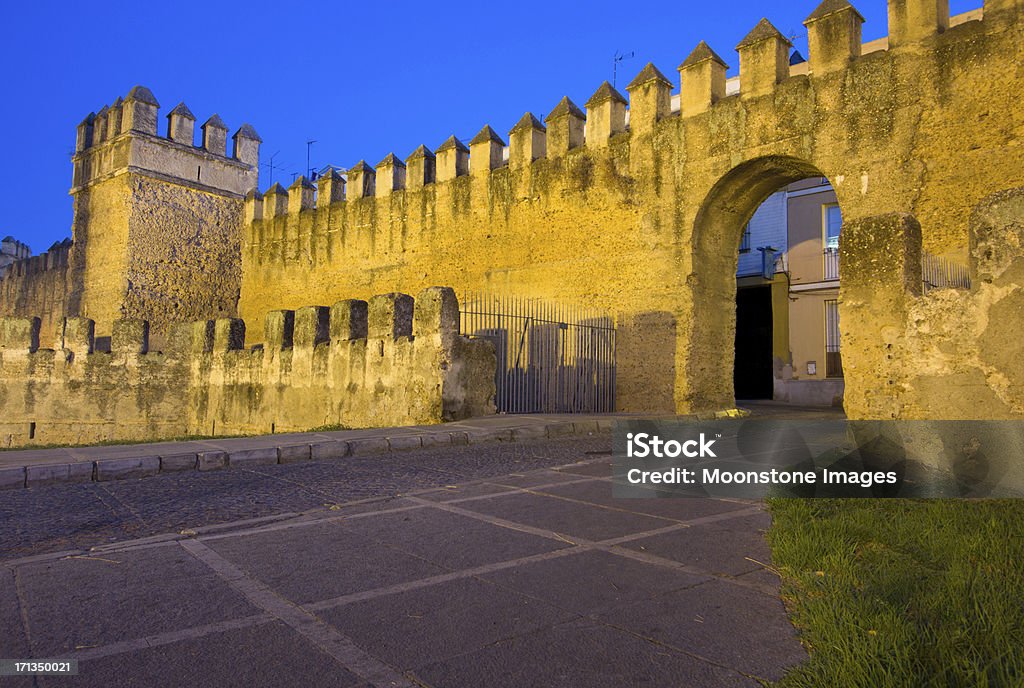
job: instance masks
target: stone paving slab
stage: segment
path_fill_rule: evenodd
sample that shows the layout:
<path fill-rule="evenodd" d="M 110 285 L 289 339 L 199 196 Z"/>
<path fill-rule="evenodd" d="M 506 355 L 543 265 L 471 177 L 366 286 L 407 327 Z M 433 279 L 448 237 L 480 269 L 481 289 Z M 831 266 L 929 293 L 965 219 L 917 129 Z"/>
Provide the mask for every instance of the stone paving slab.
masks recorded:
<path fill-rule="evenodd" d="M 759 562 L 766 562 L 770 557 L 770 551 L 764 537 L 765 532 L 770 525 L 770 520 L 765 513 L 707 524 L 700 529 L 692 529 L 639 539 L 623 545 L 628 548 L 663 557 L 691 566 L 702 568 L 713 573 L 737 576 L 764 568 Z"/>
<path fill-rule="evenodd" d="M 719 667 L 661 647 L 609 626 L 587 619 L 578 619 L 522 637 L 510 638 L 480 650 L 418 668 L 415 673 L 430 685 L 451 688 L 476 688 L 484 685 L 490 688 L 564 688 L 568 686 L 585 686 L 589 688 L 622 688 L 628 686 L 744 687 L 757 688 L 760 683 L 727 668 Z"/>
<path fill-rule="evenodd" d="M 735 576 L 687 542 L 712 541 L 727 561 L 761 550 L 766 516 L 757 504 L 702 499 L 614 500 L 607 459 L 596 455 L 609 446 L 609 436 L 570 436 L 558 440 L 437 447 L 363 457 L 168 474 L 162 478 L 66 484 L 0 493 L 0 515 L 9 525 L 0 539 L 0 623 L 12 630 L 0 650 L 34 658 L 75 657 L 81 662 L 78 677 L 39 681 L 41 686 L 201 685 L 479 688 L 483 686 L 757 686 L 805 658 L 777 594 L 778 580 L 762 566 Z M 65 542 L 105 542 L 93 548 L 41 554 Z M 641 513 L 655 503 L 659 514 Z"/>
<path fill-rule="evenodd" d="M 715 664 L 731 667 L 745 674 L 773 680 L 781 679 L 783 667 L 800 662 L 805 656 L 803 650 L 783 625 L 773 621 L 780 612 L 781 604 L 778 599 L 716 579 L 697 586 L 658 595 L 647 600 L 597 612 L 596 618 L 674 648 L 683 649 Z"/>
<path fill-rule="evenodd" d="M 670 525 L 671 521 L 644 515 L 604 509 L 599 506 L 572 502 L 545 496 L 521 493 L 468 503 L 463 508 L 473 511 L 546 530 L 572 538 L 576 537 L 592 540 L 600 540 L 645 531 L 653 530 Z"/>
<path fill-rule="evenodd" d="M 254 614 L 259 611 L 177 546 L 168 546 L 135 551 L 68 558 L 18 568 L 18 583 L 27 606 L 32 609 L 32 650 L 42 656 L 52 656 L 171 630 L 176 630 Z"/>
<path fill-rule="evenodd" d="M 135 688 L 180 688 L 184 686 L 312 686 L 328 688 L 368 688 L 364 681 L 337 664 L 332 658 L 284 624 L 278 622 L 221 632 L 198 638 L 186 638 L 174 643 L 141 650 L 131 653 L 131 665 L 126 667 L 125 655 L 114 655 L 89 661 L 79 676 L 58 678 L 47 677 L 45 685 L 80 688 L 84 685 Z M 138 680 L 140 676 L 146 677 L 144 684 Z"/>
<path fill-rule="evenodd" d="M 410 554 L 449 570 L 475 567 L 494 562 L 521 558 L 571 546 L 565 542 L 510 530 L 460 515 L 429 509 L 418 509 L 383 515 L 370 519 L 352 519 L 340 523 L 346 530 L 365 536 L 391 548 Z"/>
<path fill-rule="evenodd" d="M 392 585 L 446 572 L 444 568 L 347 530 L 339 522 L 310 525 L 302 530 L 281 530 L 209 542 L 209 546 L 257 579 L 278 590 L 285 597 L 295 602 L 305 603 Z"/>
<path fill-rule="evenodd" d="M 561 608 L 581 614 L 591 614 L 601 609 L 647 598 L 657 594 L 688 587 L 709 581 L 710 577 L 666 569 L 657 576 L 649 576 L 650 565 L 621 557 L 605 551 L 593 550 L 575 556 L 539 561 L 521 566 L 483 575 L 484 579 L 504 587 L 535 596 Z"/>
<path fill-rule="evenodd" d="M 518 593 L 474 578 L 466 578 L 399 593 L 320 612 L 320 616 L 364 648 L 373 648 L 373 652 L 387 663 L 401 670 L 407 670 L 474 651 L 506 638 L 518 636 L 573 618 L 573 614 Z"/>

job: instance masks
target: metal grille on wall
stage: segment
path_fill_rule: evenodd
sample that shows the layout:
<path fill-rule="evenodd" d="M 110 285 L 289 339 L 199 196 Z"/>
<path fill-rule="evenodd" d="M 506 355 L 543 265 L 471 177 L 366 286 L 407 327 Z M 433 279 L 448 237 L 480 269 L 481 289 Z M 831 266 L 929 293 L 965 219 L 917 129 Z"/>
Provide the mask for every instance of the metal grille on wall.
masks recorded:
<path fill-rule="evenodd" d="M 461 300 L 461 331 L 464 335 L 489 338 L 494 343 L 497 351 L 496 396 L 497 411 L 508 413 L 587 413 L 614 411 L 615 368 L 616 352 L 614 321 L 610 316 L 595 310 L 512 296 L 468 292 Z"/>
<path fill-rule="evenodd" d="M 923 292 L 927 293 L 932 290 L 945 288 L 964 289 L 970 289 L 971 285 L 970 273 L 967 266 L 958 264 L 943 258 L 922 252 L 922 270 Z"/>

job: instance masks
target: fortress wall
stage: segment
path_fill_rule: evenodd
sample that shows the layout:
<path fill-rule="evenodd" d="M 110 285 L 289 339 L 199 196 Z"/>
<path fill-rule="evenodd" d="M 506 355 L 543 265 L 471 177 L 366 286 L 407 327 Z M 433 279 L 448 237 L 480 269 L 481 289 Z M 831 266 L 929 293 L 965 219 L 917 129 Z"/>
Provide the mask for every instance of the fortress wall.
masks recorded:
<path fill-rule="evenodd" d="M 124 318 L 122 307 L 126 291 L 127 249 L 129 237 L 128 220 L 132 212 L 133 189 L 129 175 L 120 175 L 101 184 L 88 187 L 74 195 L 73 246 L 69 272 L 71 290 L 68 301 L 68 315 L 87 318 L 99 323 L 97 336 L 110 337 L 113 322 Z M 18 315 L 31 316 L 32 311 L 20 311 Z M 50 340 L 44 340 L 44 344 L 58 346 Z"/>
<path fill-rule="evenodd" d="M 112 353 L 93 352 L 93 324 L 91 320 L 72 318 L 63 321 L 57 349 L 38 348 L 39 318 L 5 318 L 0 321 L 0 446 L 92 443 L 109 440 L 134 440 L 179 437 L 187 433 L 186 410 L 187 369 L 177 359 L 157 353 L 145 353 L 142 323 L 121 321 L 112 343 Z"/>
<path fill-rule="evenodd" d="M 40 255 L 12 263 L 0 279 L 0 316 L 10 316 L 25 312 L 36 313 L 40 319 L 42 340 L 49 342 L 55 341 L 65 312 L 67 295 L 69 290 L 68 273 L 69 254 L 71 250 L 70 245 L 60 245 Z"/>
<path fill-rule="evenodd" d="M 324 425 L 363 427 L 435 423 L 494 412 L 496 357 L 492 343 L 458 336 L 458 303 L 453 290 L 435 287 L 422 291 L 417 298 L 389 293 L 366 301 L 342 301 L 329 308 L 317 306 L 268 314 L 268 337 L 264 346 L 245 349 L 245 323 L 237 319 L 220 319 L 180 325 L 172 333 L 166 353 L 149 352 L 148 322 L 122 319 L 112 326 L 111 353 L 94 352 L 94 322 L 81 318 L 65 319 L 59 349 L 39 349 L 39 318 L 6 318 L 0 321 L 0 445 L 9 446 L 61 443 L 89 443 L 107 440 L 156 440 L 192 435 L 242 434 L 305 430 Z"/>
<path fill-rule="evenodd" d="M 121 312 L 123 318 L 149 320 L 152 324 L 151 338 L 154 349 L 163 347 L 174 323 L 205 318 L 235 317 L 241 272 L 242 200 L 181 185 L 157 182 L 144 175 L 127 175 L 132 195 L 123 273 L 127 279 Z"/>
<path fill-rule="evenodd" d="M 496 162 L 489 136 L 478 137 L 469 154 L 439 148 L 433 177 L 415 155 L 408 158 L 405 187 L 392 175 L 386 185 L 365 183 L 373 168 L 363 169 L 344 195 L 321 187 L 317 199 L 281 189 L 248 199 L 239 314 L 258 322 L 268 310 L 348 294 L 367 295 L 387 285 L 408 291 L 439 281 L 463 289 L 484 289 L 581 303 L 616 312 L 620 333 L 617 403 L 621 410 L 700 410 L 730 406 L 736 251 L 743 225 L 762 199 L 787 182 L 821 173 L 832 182 L 848 222 L 891 213 L 912 213 L 921 223 L 924 247 L 932 253 L 965 258 L 970 244 L 968 221 L 972 208 L 994 191 L 1024 184 L 1019 145 L 1024 129 L 1013 96 L 1021 88 L 1021 24 L 1015 3 L 988 3 L 983 20 L 965 21 L 943 31 L 898 23 L 890 48 L 860 55 L 860 24 L 852 8 L 808 19 L 812 40 L 808 75 L 780 76 L 785 37 L 759 25 L 740 47 L 740 91 L 724 96 L 724 66 L 699 48 L 679 69 L 683 88 L 679 113 L 670 112 L 672 83 L 649 65 L 628 88 L 631 102 L 627 129 L 624 105 L 603 85 L 587 105 L 585 137 L 579 116 L 548 117 L 546 133 L 530 126 L 527 136 L 511 136 L 508 166 Z M 876 240 L 861 247 L 873 257 L 883 257 L 888 248 Z"/>
<path fill-rule="evenodd" d="M 228 153 L 226 124 L 214 114 L 202 126 L 202 146 L 195 145 L 195 117 L 182 102 L 168 113 L 167 136 L 158 135 L 158 102 L 149 90 L 138 85 L 124 98 L 87 116 L 78 127 L 72 189 L 75 204 L 74 231 L 77 249 L 71 260 L 73 289 L 67 313 L 95 320 L 98 338 L 108 339 L 114 322 L 120 319 L 143 319 L 151 322 L 153 347 L 165 347 L 173 323 L 235 315 L 239 289 L 242 198 L 256 183 L 260 136 L 246 123 L 234 133 L 232 152 Z"/>
<path fill-rule="evenodd" d="M 864 418 L 914 418 L 991 419 L 1020 418 L 1024 413 L 1024 345 L 1019 334 L 1024 326 L 1024 188 L 995 193 L 976 208 L 972 218 L 972 289 L 939 289 L 920 294 L 920 261 L 913 261 L 917 230 L 915 219 L 905 216 L 898 225 L 908 241 L 907 261 L 890 258 L 888 271 L 880 261 L 867 265 L 854 256 L 854 241 L 892 228 L 891 221 L 878 219 L 851 227 L 851 246 L 846 251 L 853 271 L 870 272 L 872 277 L 862 280 L 870 289 L 843 283 L 842 297 L 851 326 L 843 331 L 844 368 L 870 366 L 880 378 L 885 395 L 864 390 L 847 393 L 846 408 Z M 874 353 L 881 347 L 884 357 Z"/>

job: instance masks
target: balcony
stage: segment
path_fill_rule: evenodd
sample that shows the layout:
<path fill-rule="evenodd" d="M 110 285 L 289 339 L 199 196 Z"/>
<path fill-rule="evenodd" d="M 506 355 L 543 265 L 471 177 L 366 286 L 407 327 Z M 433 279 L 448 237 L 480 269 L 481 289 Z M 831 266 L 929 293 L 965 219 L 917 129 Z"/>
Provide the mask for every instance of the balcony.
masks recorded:
<path fill-rule="evenodd" d="M 839 255 L 838 248 L 825 248 L 823 254 L 823 281 L 835 281 L 839 280 Z"/>

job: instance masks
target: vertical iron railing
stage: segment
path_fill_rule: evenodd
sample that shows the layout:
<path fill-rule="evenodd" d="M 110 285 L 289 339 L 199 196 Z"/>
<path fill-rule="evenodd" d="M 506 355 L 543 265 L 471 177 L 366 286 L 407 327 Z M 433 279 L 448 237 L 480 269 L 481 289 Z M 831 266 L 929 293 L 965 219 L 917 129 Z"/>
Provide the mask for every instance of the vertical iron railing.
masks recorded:
<path fill-rule="evenodd" d="M 499 413 L 589 413 L 610 412 L 614 410 L 616 343 L 614 322 L 609 315 L 591 309 L 514 296 L 485 293 L 466 293 L 461 300 L 461 331 L 464 335 L 489 338 L 497 350 L 496 403 Z"/>
<path fill-rule="evenodd" d="M 934 289 L 950 288 L 959 289 L 970 289 L 971 283 L 969 267 L 955 263 L 946 259 L 923 252 L 922 257 L 922 272 L 923 292 L 927 293 Z"/>
<path fill-rule="evenodd" d="M 830 281 L 839 280 L 839 253 L 837 248 L 825 248 L 823 254 L 823 277 L 824 281 Z"/>
<path fill-rule="evenodd" d="M 843 372 L 840 348 L 840 334 L 838 300 L 833 299 L 825 299 L 826 349 L 826 366 L 825 373 L 828 378 L 843 378 Z"/>

